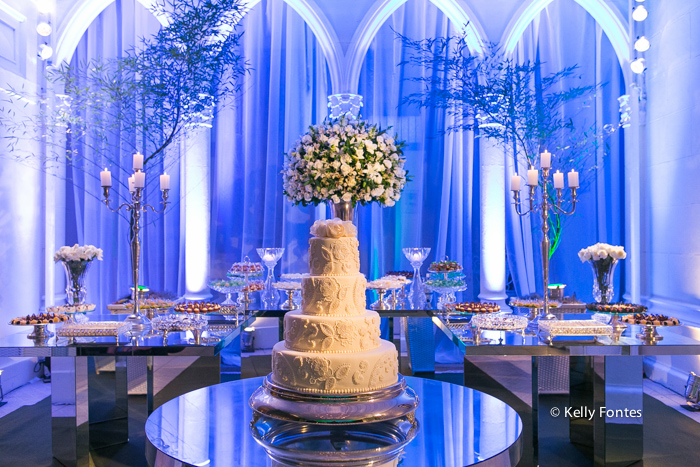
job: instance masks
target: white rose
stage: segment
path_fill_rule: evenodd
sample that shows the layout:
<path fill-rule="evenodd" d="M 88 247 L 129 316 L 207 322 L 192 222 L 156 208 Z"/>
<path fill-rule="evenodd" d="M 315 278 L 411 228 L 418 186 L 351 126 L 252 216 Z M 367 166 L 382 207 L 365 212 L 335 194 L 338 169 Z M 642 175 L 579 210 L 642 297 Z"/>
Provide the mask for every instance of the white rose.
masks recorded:
<path fill-rule="evenodd" d="M 344 175 L 348 175 L 351 171 L 352 173 L 352 168 L 348 165 L 344 163 L 343 163 L 340 168 L 341 172 Z"/>
<path fill-rule="evenodd" d="M 352 200 L 352 195 L 350 193 L 346 193 L 342 195 L 342 200 L 348 202 Z"/>
<path fill-rule="evenodd" d="M 598 257 L 601 259 L 606 259 L 608 256 L 608 252 L 604 249 L 600 249 L 598 252 Z"/>
<path fill-rule="evenodd" d="M 375 188 L 371 191 L 371 195 L 378 198 L 379 197 L 385 192 L 384 188 L 380 186 L 380 187 Z"/>
<path fill-rule="evenodd" d="M 302 142 L 307 144 L 312 142 L 312 139 L 310 135 L 307 134 L 303 136 L 302 141 Z"/>
<path fill-rule="evenodd" d="M 340 197 L 336 195 L 335 195 L 331 196 L 331 198 L 332 202 L 337 203 L 341 202 L 340 201 Z"/>

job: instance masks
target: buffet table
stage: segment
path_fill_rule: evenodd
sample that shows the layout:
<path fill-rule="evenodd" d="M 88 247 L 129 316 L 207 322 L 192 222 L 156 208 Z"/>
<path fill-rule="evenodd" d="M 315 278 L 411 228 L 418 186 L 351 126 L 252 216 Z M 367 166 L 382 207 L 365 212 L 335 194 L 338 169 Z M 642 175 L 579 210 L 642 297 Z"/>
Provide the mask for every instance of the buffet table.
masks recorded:
<path fill-rule="evenodd" d="M 590 412 L 569 417 L 562 412 L 555 414 L 568 417 L 571 442 L 591 448 L 595 465 L 631 465 L 643 458 L 643 357 L 657 355 L 700 355 L 700 329 L 684 326 L 656 328 L 662 340 L 645 342 L 636 337 L 640 332 L 640 326 L 628 325 L 620 338 L 580 336 L 556 338 L 549 344 L 536 335 L 507 331 L 481 331 L 482 340 L 476 345 L 467 321 L 435 314 L 432 320 L 458 347 L 465 357 L 484 356 L 532 356 L 532 388 L 534 461 L 538 462 L 538 425 L 552 421 L 553 414 L 537 411 L 547 396 L 540 391 L 538 369 L 552 357 L 567 357 L 569 377 L 569 407 L 582 408 Z M 639 416 L 628 416 L 618 411 L 612 416 L 600 415 L 600 410 L 639 411 Z M 558 319 L 590 319 L 592 314 L 558 314 Z M 465 386 L 470 385 L 465 374 Z"/>
<path fill-rule="evenodd" d="M 415 416 L 420 426 L 416 437 L 407 444 L 402 455 L 402 465 L 409 466 L 441 465 L 446 467 L 479 466 L 507 467 L 516 465 L 520 459 L 522 448 L 522 421 L 513 408 L 496 398 L 472 389 L 443 382 L 407 377 L 406 381 L 421 400 Z M 232 466 L 261 467 L 270 465 L 270 459 L 264 449 L 256 442 L 251 433 L 253 413 L 248 404 L 249 396 L 262 384 L 262 377 L 214 385 L 188 393 L 167 402 L 153 412 L 146 423 L 147 457 L 150 466 L 203 466 L 219 467 Z M 337 442 L 342 442 L 342 428 Z M 272 465 L 282 466 L 287 464 L 280 464 L 273 461 Z"/>
<path fill-rule="evenodd" d="M 65 466 L 90 466 L 89 450 L 91 445 L 90 432 L 101 433 L 100 438 L 109 440 L 109 444 L 128 442 L 128 388 L 127 365 L 138 364 L 146 367 L 147 399 L 146 409 L 150 414 L 155 407 L 154 396 L 154 357 L 198 357 L 195 364 L 206 377 L 201 381 L 192 382 L 195 388 L 204 386 L 209 381 L 220 381 L 220 364 L 219 353 L 239 335 L 241 328 L 246 326 L 255 318 L 247 317 L 238 321 L 226 320 L 222 317 L 211 317 L 208 324 L 217 330 L 214 334 L 206 333 L 199 344 L 193 343 L 192 333 L 180 332 L 169 333 L 166 346 L 160 333 L 130 333 L 117 337 L 100 337 L 78 338 L 72 343 L 66 338 L 53 337 L 43 340 L 27 339 L 31 327 L 17 327 L 23 331 L 0 338 L 0 357 L 51 357 L 52 438 L 53 456 Z M 89 394 L 90 380 L 96 375 L 88 370 L 90 357 L 111 357 L 115 359 L 115 383 L 114 394 L 109 396 L 114 400 L 113 416 L 108 420 L 96 420 L 91 415 Z M 90 322 L 124 320 L 125 315 L 104 315 L 90 314 Z"/>

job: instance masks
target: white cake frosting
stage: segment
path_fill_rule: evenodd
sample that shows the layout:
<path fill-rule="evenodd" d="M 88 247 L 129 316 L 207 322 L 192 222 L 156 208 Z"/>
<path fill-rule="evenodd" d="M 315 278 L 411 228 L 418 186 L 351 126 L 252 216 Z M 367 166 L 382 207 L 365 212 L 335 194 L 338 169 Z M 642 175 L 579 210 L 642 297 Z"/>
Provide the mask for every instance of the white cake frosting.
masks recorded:
<path fill-rule="evenodd" d="M 395 384 L 398 380 L 398 354 L 393 343 L 383 340 L 377 349 L 355 353 L 321 353 L 303 352 L 287 349 L 285 342 L 279 342 L 272 348 L 272 379 L 274 383 L 302 392 L 333 394 L 346 394 L 372 391 Z"/>
<path fill-rule="evenodd" d="M 367 310 L 361 316 L 347 316 L 330 319 L 324 316 L 305 315 L 298 311 L 290 312 L 285 315 L 284 322 L 284 340 L 287 348 L 291 350 L 328 353 L 327 352 L 347 353 L 358 352 L 375 349 L 380 345 L 379 329 L 380 319 L 376 312 Z"/>
<path fill-rule="evenodd" d="M 349 276 L 335 276 L 329 277 L 321 276 L 309 277 L 302 279 L 302 313 L 312 315 L 322 315 L 343 316 L 360 315 L 365 312 L 366 300 L 365 294 L 366 280 L 361 273 Z"/>
<path fill-rule="evenodd" d="M 275 345 L 272 354 L 272 382 L 296 391 L 333 395 L 359 393 L 377 390 L 398 383 L 398 355 L 394 344 L 379 338 L 380 319 L 377 313 L 366 309 L 366 279 L 359 272 L 360 267 L 357 231 L 352 223 L 333 219 L 314 223 L 309 251 L 310 275 L 302 279 L 302 310 L 286 313 L 284 321 L 284 341 Z"/>
<path fill-rule="evenodd" d="M 358 240 L 353 237 L 330 238 L 316 237 L 310 239 L 309 258 L 309 267 L 311 276 L 323 276 L 354 275 L 359 273 L 360 267 Z"/>

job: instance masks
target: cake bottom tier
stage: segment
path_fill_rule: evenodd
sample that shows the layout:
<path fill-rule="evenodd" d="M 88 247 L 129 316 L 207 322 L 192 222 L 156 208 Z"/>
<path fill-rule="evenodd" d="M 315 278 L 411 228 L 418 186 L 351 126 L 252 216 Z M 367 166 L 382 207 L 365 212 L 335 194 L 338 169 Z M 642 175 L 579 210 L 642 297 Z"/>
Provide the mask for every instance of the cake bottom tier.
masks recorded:
<path fill-rule="evenodd" d="M 348 394 L 372 391 L 393 385 L 398 382 L 398 354 L 393 343 L 382 340 L 378 348 L 366 352 L 332 354 L 295 351 L 287 349 L 284 342 L 279 342 L 272 349 L 272 381 L 276 384 L 292 390 L 323 394 Z"/>

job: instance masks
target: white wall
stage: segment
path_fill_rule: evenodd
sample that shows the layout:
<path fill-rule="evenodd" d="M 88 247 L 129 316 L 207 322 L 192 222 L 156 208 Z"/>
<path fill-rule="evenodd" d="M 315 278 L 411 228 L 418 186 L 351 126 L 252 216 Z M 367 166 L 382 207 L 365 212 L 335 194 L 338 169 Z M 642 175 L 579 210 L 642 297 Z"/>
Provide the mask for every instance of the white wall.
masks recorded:
<path fill-rule="evenodd" d="M 697 83 L 700 76 L 700 0 L 667 0 L 662 3 L 650 4 L 646 33 L 652 44 L 647 54 L 647 159 L 643 162 L 642 195 L 644 212 L 642 245 L 645 264 L 642 271 L 643 293 L 651 303 L 653 311 L 677 316 L 689 324 L 700 325 L 700 208 L 700 193 L 697 180 L 700 174 L 700 87 Z M 647 373 L 680 393 L 689 371 L 700 372 L 700 357 L 659 357 L 646 360 Z M 653 369 L 650 363 L 658 363 Z"/>

